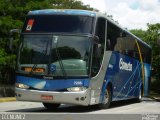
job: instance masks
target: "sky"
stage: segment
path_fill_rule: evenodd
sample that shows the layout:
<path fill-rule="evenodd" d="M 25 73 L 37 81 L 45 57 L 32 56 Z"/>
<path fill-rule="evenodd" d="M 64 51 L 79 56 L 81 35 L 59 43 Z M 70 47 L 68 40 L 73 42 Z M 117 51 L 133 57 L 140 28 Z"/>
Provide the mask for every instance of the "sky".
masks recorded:
<path fill-rule="evenodd" d="M 103 13 L 107 12 L 107 15 L 112 15 L 114 20 L 119 22 L 119 23 L 121 26 L 130 30 L 131 29 L 139 29 L 146 30 L 147 28 L 147 23 L 151 24 L 160 23 L 160 0 L 80 0 L 86 5 L 90 5 L 90 6 L 99 10 Z"/>

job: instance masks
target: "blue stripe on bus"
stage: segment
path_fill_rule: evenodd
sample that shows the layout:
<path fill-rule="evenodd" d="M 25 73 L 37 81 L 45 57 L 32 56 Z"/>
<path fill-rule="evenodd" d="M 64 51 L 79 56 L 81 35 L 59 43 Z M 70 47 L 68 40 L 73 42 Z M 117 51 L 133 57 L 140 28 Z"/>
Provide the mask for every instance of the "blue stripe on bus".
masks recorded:
<path fill-rule="evenodd" d="M 16 79 L 16 83 L 21 83 L 29 86 L 36 89 L 43 90 L 53 91 L 54 90 L 60 90 L 72 87 L 79 87 L 77 86 L 81 87 L 80 86 L 88 87 L 89 85 L 89 79 L 71 79 L 57 80 L 59 79 L 55 80 L 47 80 L 35 78 L 28 77 L 22 76 L 17 76 Z"/>
<path fill-rule="evenodd" d="M 129 82 L 139 83 L 142 82 L 140 77 L 140 70 L 137 69 L 141 68 L 141 64 L 140 63 L 137 63 L 137 66 L 133 73 L 129 78 L 125 84 L 124 85 L 121 89 L 117 95 L 117 96 L 114 97 L 114 100 L 116 100 L 123 90 L 124 88 Z M 128 93 L 131 93 L 131 92 L 133 89 L 130 90 L 130 88 L 129 87 L 127 92 L 125 95 L 122 99 L 126 99 L 127 97 L 129 97 L 129 94 Z M 139 74 L 138 76 L 138 79 L 134 79 L 136 75 L 136 73 L 138 71 L 138 74 Z M 133 88 L 137 87 L 138 84 L 134 85 Z M 130 94 L 130 96 L 134 96 L 134 93 L 133 94 Z M 136 89 L 134 89 L 134 92 Z M 136 80 L 136 82 L 134 80 Z M 132 78 L 132 81 L 131 78 Z M 138 82 L 137 81 L 138 81 Z"/>
<path fill-rule="evenodd" d="M 80 10 L 65 10 L 61 9 L 63 10 L 49 9 L 45 9 L 47 10 L 39 10 L 31 11 L 28 13 L 29 15 L 44 14 L 58 14 L 59 16 L 59 14 L 74 15 L 83 15 L 92 16 L 96 16 L 96 13 L 90 11 Z"/>
<path fill-rule="evenodd" d="M 107 83 L 104 83 L 102 88 L 100 100 L 102 103 L 104 93 L 109 80 L 110 83 L 111 81 L 112 87 L 112 99 L 113 101 L 126 99 L 129 98 L 138 97 L 139 92 L 142 84 L 141 71 L 141 66 L 142 66 L 140 62 L 139 61 L 127 56 L 120 54 L 116 52 L 112 52 L 112 53 L 109 64 L 107 69 L 106 74 L 104 79 L 107 80 Z M 120 63 L 119 65 L 120 59 L 122 59 L 127 63 L 133 64 L 132 65 L 132 70 L 126 70 L 120 69 Z"/>

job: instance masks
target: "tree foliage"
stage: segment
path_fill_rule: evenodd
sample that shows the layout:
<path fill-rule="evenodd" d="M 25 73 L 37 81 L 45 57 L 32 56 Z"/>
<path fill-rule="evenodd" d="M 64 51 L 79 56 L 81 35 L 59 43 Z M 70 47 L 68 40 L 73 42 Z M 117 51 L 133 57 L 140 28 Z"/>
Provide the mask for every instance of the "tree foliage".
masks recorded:
<path fill-rule="evenodd" d="M 160 30 L 160 23 L 156 23 L 158 24 L 148 24 L 148 30 L 146 32 L 147 36 L 146 37 L 146 42 L 151 45 L 152 49 L 152 62 L 153 74 L 155 78 L 155 82 L 154 87 L 159 88 L 160 82 L 160 66 L 159 68 L 160 64 L 160 47 L 157 43 L 157 41 L 160 37 L 160 32 L 159 34 Z"/>
<path fill-rule="evenodd" d="M 12 53 L 8 50 L 9 42 L 9 34 L 11 29 L 21 29 L 27 13 L 32 10 L 47 9 L 81 9 L 92 10 L 94 9 L 87 5 L 82 5 L 84 4 L 80 1 L 76 0 L 0 0 L 0 85 L 1 83 L 6 84 L 10 84 L 9 80 L 12 79 L 13 80 L 14 79 L 12 73 L 14 74 L 14 71 L 16 62 L 16 51 L 12 52 Z M 14 46 L 15 50 L 18 49 L 18 44 L 19 42 L 18 37 L 14 42 Z M 11 82 L 14 83 L 12 80 Z M 15 37 L 17 36 L 16 34 Z"/>
<path fill-rule="evenodd" d="M 145 31 L 141 29 L 133 29 L 135 30 L 130 30 L 130 32 L 137 36 L 141 39 L 145 41 L 146 37 L 145 39 L 146 35 L 146 31 Z"/>

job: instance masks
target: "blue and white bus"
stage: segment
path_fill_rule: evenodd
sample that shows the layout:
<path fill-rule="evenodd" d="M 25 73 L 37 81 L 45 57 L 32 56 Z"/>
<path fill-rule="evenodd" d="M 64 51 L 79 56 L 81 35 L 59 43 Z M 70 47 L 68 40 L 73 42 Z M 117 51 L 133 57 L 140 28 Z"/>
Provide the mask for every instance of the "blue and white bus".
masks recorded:
<path fill-rule="evenodd" d="M 136 100 L 141 101 L 142 95 L 147 96 L 149 92 L 150 73 L 151 63 L 151 47 L 137 37 L 121 27 L 106 16 L 97 12 L 82 10 L 65 10 L 47 9 L 45 10 L 40 10 L 30 11 L 27 16 L 21 33 L 21 41 L 19 49 L 17 66 L 16 77 L 16 98 L 20 101 L 27 101 L 42 102 L 45 107 L 49 109 L 56 109 L 62 104 L 70 104 L 87 106 L 90 105 L 97 105 L 101 108 L 109 108 L 110 102 L 135 98 Z"/>

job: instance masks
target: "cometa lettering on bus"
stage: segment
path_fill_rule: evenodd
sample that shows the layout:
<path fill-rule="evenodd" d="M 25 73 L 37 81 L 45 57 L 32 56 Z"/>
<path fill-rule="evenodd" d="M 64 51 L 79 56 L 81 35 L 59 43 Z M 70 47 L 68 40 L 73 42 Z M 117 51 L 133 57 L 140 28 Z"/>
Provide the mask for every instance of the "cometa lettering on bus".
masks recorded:
<path fill-rule="evenodd" d="M 129 63 L 124 62 L 122 58 L 121 58 L 119 63 L 119 67 L 121 70 L 132 71 L 132 65 L 129 61 Z"/>

